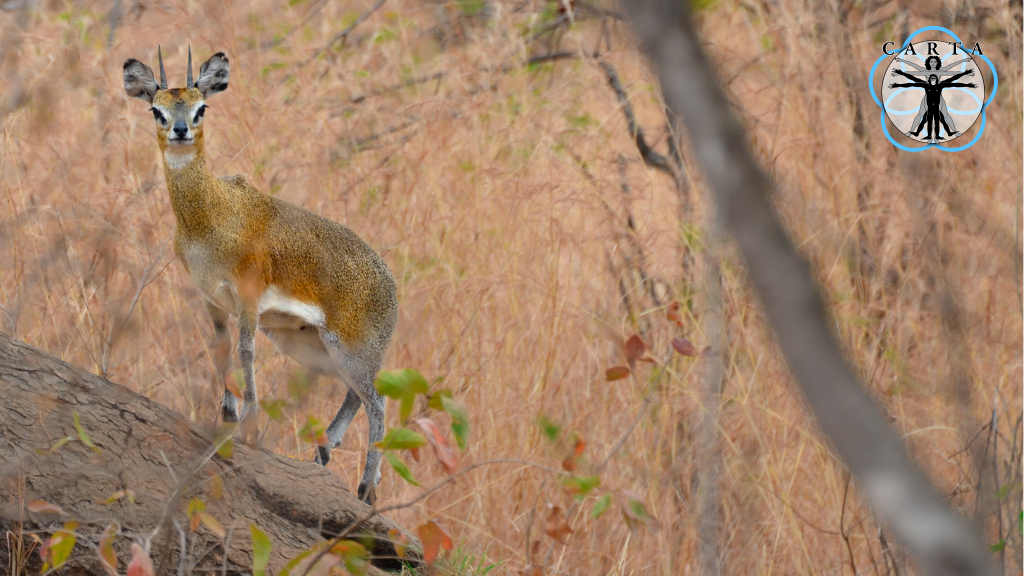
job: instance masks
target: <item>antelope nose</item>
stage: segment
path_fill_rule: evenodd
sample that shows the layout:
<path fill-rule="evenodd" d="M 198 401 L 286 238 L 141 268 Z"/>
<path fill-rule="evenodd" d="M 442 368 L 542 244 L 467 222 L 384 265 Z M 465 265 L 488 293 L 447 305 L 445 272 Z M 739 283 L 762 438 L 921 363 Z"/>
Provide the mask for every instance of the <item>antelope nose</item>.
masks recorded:
<path fill-rule="evenodd" d="M 188 132 L 187 124 L 183 121 L 179 120 L 174 123 L 173 130 L 177 138 L 181 139 L 185 138 Z"/>

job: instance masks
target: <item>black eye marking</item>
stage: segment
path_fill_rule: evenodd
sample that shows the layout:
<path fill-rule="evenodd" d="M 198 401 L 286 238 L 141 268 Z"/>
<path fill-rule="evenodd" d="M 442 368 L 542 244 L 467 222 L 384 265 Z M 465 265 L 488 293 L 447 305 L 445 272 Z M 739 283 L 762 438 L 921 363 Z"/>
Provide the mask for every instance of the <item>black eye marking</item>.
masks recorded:
<path fill-rule="evenodd" d="M 200 107 L 197 111 L 193 120 L 193 124 L 197 124 L 203 117 L 208 106 L 204 104 L 200 106 Z"/>
<path fill-rule="evenodd" d="M 154 107 L 149 110 L 154 114 L 154 119 L 160 122 L 165 125 L 167 124 L 167 120 L 159 110 Z"/>

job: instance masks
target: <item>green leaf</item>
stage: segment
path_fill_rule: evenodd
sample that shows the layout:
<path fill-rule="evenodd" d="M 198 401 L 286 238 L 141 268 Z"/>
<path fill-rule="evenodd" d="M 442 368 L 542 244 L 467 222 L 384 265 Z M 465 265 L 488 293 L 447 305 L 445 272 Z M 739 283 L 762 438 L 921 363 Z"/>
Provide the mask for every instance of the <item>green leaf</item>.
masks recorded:
<path fill-rule="evenodd" d="M 290 576 L 292 570 L 293 570 L 308 557 L 322 549 L 327 542 L 319 542 L 309 549 L 294 557 L 278 574 L 278 576 Z M 254 568 L 253 576 L 265 576 L 265 572 L 261 571 L 258 574 Z"/>
<path fill-rule="evenodd" d="M 65 523 L 62 529 L 55 532 L 47 542 L 41 552 L 45 554 L 46 558 L 43 567 L 43 572 L 62 567 L 69 557 L 76 543 L 77 538 L 73 531 L 77 528 L 78 523 L 72 520 Z"/>
<path fill-rule="evenodd" d="M 429 385 L 419 371 L 409 368 L 398 371 L 380 371 L 375 381 L 375 386 L 381 395 L 400 401 L 400 418 L 403 423 L 408 419 L 411 414 L 416 395 L 421 394 L 426 395 L 429 391 Z"/>
<path fill-rule="evenodd" d="M 233 439 L 229 438 L 219 446 L 217 450 L 217 454 L 223 458 L 230 459 L 233 455 Z"/>
<path fill-rule="evenodd" d="M 610 507 L 612 500 L 612 496 L 608 493 L 597 501 L 591 510 L 590 515 L 591 518 L 596 519 L 605 513 Z"/>
<path fill-rule="evenodd" d="M 308 416 L 305 423 L 298 432 L 299 437 L 303 440 L 309 443 L 319 445 L 325 445 L 327 441 L 325 432 L 326 428 L 315 416 Z"/>
<path fill-rule="evenodd" d="M 620 490 L 623 500 L 622 506 L 624 518 L 628 526 L 632 529 L 641 523 L 646 526 L 649 531 L 654 532 L 660 528 L 660 522 L 648 510 L 640 496 L 633 492 L 628 490 Z"/>
<path fill-rule="evenodd" d="M 54 453 L 61 447 L 65 444 L 73 440 L 73 437 L 68 436 L 60 439 L 53 444 L 48 450 L 37 449 L 36 452 L 41 455 L 50 455 Z"/>
<path fill-rule="evenodd" d="M 391 452 L 385 452 L 384 455 L 393 468 L 399 475 L 401 477 L 414 486 L 421 487 L 421 485 L 413 476 L 411 472 L 404 462 L 395 454 Z"/>
<path fill-rule="evenodd" d="M 445 412 L 449 414 L 452 418 L 451 428 L 456 438 L 457 444 L 461 450 L 465 450 L 466 442 L 470 432 L 470 426 L 468 413 L 462 405 L 445 396 L 440 396 L 440 402 Z"/>
<path fill-rule="evenodd" d="M 287 404 L 284 400 L 278 399 L 273 401 L 263 400 L 259 402 L 260 405 L 271 419 L 281 424 L 284 421 L 285 417 L 283 409 Z"/>
<path fill-rule="evenodd" d="M 581 500 L 600 484 L 600 478 L 596 474 L 591 476 L 584 476 L 564 478 L 562 481 L 563 486 L 567 487 L 574 495 L 577 500 Z"/>
<path fill-rule="evenodd" d="M 998 542 L 990 546 L 990 550 L 993 552 L 1000 552 L 1004 550 L 1006 545 L 1006 540 L 1001 540 Z"/>
<path fill-rule="evenodd" d="M 223 423 L 218 427 L 213 444 L 217 447 L 217 454 L 226 459 L 232 458 L 233 452 L 233 436 L 237 429 L 237 424 Z"/>
<path fill-rule="evenodd" d="M 277 576 L 290 576 L 294 570 L 296 575 L 319 573 L 324 573 L 343 559 L 347 571 L 354 576 L 360 576 L 366 573 L 366 564 L 369 554 L 365 547 L 357 542 L 350 540 L 344 540 L 339 542 L 324 541 L 315 544 L 295 557 L 279 572 Z M 314 560 L 326 549 L 326 553 L 313 565 Z M 254 576 L 259 576 L 254 571 Z"/>
<path fill-rule="evenodd" d="M 538 423 L 544 435 L 550 442 L 556 442 L 561 433 L 561 426 L 551 420 L 545 415 L 541 415 L 538 419 Z"/>
<path fill-rule="evenodd" d="M 423 436 L 407 428 L 396 428 L 388 431 L 384 439 L 374 445 L 384 450 L 398 450 L 418 448 L 426 445 L 427 441 Z"/>
<path fill-rule="evenodd" d="M 80 440 L 91 449 L 98 454 L 102 452 L 92 441 L 80 423 L 77 411 L 75 411 L 72 418 Z"/>
<path fill-rule="evenodd" d="M 196 513 L 200 512 L 205 511 L 206 507 L 204 503 L 200 499 L 196 498 L 192 498 L 189 502 L 187 508 L 187 517 L 191 519 Z"/>
<path fill-rule="evenodd" d="M 250 524 L 250 530 L 252 539 L 253 553 L 253 576 L 265 576 L 266 567 L 269 561 L 271 549 L 271 542 L 268 536 L 254 524 Z"/>
<path fill-rule="evenodd" d="M 1002 487 L 997 491 L 995 495 L 997 499 L 1003 499 L 1007 497 L 1013 490 L 1021 485 L 1019 482 L 1015 484 L 1009 484 Z"/>
<path fill-rule="evenodd" d="M 297 370 L 289 376 L 288 385 L 289 396 L 296 402 L 301 402 L 309 393 L 311 387 L 309 381 L 308 376 L 303 370 Z"/>
<path fill-rule="evenodd" d="M 351 576 L 363 576 L 366 572 L 366 565 L 370 555 L 367 549 L 361 543 L 351 540 L 343 540 L 334 544 L 330 549 L 330 553 L 340 556 L 344 561 L 346 569 Z"/>
<path fill-rule="evenodd" d="M 430 398 L 428 404 L 428 408 L 436 410 L 443 411 L 442 398 L 446 397 L 451 398 L 453 394 L 450 389 L 441 389 L 430 393 Z"/>

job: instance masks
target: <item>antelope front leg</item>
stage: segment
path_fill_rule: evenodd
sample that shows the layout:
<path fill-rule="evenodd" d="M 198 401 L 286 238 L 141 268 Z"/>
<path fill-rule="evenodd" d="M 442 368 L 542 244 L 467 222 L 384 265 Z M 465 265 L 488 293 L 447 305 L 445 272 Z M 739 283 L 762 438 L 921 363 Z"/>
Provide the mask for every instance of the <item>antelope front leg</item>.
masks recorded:
<path fill-rule="evenodd" d="M 254 378 L 254 345 L 257 320 L 257 314 L 254 308 L 244 307 L 239 313 L 239 360 L 243 374 L 244 386 L 243 396 L 244 402 L 241 416 L 243 436 L 251 441 L 255 441 L 256 426 L 258 409 L 257 404 L 257 393 Z"/>
<path fill-rule="evenodd" d="M 231 339 L 228 324 L 229 317 L 227 313 L 207 300 L 206 304 L 214 326 L 215 336 L 212 347 L 216 373 L 215 381 L 224 386 L 221 414 L 223 422 L 237 422 L 239 417 L 238 404 L 238 399 L 228 388 L 226 384 L 231 364 L 230 356 L 231 350 Z"/>

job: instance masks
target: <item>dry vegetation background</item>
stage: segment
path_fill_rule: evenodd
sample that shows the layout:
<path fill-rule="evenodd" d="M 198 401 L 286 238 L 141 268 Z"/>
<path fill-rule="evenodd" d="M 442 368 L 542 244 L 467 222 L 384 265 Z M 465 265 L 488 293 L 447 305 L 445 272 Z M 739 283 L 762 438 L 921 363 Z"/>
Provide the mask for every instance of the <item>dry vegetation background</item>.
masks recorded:
<path fill-rule="evenodd" d="M 401 318 L 385 367 L 414 367 L 452 389 L 470 411 L 473 431 L 462 465 L 494 458 L 524 459 L 558 468 L 565 449 L 547 442 L 536 424 L 541 414 L 587 438 L 585 470 L 602 461 L 641 411 L 643 393 L 632 380 L 605 381 L 605 369 L 624 362 L 618 342 L 639 331 L 659 359 L 667 355 L 671 337 L 684 335 L 702 348 L 700 283 L 708 221 L 698 176 L 676 180 L 644 164 L 601 63 L 614 65 L 651 146 L 669 158 L 668 133 L 652 76 L 612 6 L 577 8 L 575 26 L 559 24 L 558 4 L 532 0 L 461 1 L 389 0 L 342 41 L 328 42 L 373 5 L 366 1 L 218 2 L 119 0 L 112 2 L 0 2 L 0 329 L 213 426 L 221 397 L 207 343 L 213 332 L 200 296 L 169 248 L 174 225 L 149 112 L 122 90 L 121 63 L 133 56 L 156 68 L 157 42 L 163 45 L 170 85 L 183 85 L 188 44 L 199 62 L 221 49 L 231 58 L 231 88 L 211 101 L 205 124 L 209 164 L 217 174 L 247 173 L 257 187 L 352 227 L 383 255 L 398 280 Z M 1021 573 L 1021 99 L 1021 4 L 992 2 L 860 3 L 853 6 L 801 1 L 713 0 L 699 4 L 699 28 L 751 132 L 754 148 L 779 185 L 777 205 L 824 288 L 839 336 L 861 374 L 918 461 L 953 505 L 979 519 L 1005 573 Z M 700 414 L 699 362 L 676 355 L 660 381 L 652 403 L 601 476 L 601 488 L 569 519 L 575 532 L 562 547 L 541 530 L 547 502 L 567 508 L 572 498 L 549 473 L 522 464 L 483 467 L 393 517 L 410 527 L 437 517 L 466 552 L 513 573 L 533 562 L 552 574 L 688 574 L 698 572 L 694 430 Z M 910 560 L 883 533 L 840 463 L 823 443 L 773 344 L 735 255 L 727 250 L 722 260 L 729 346 L 721 414 L 721 549 L 730 574 L 903 574 Z M 999 70 L 999 87 L 982 141 L 965 153 L 899 153 L 885 140 L 864 79 L 883 42 L 928 24 L 952 26 L 968 44 L 979 41 Z M 296 433 L 308 413 L 328 421 L 344 396 L 324 380 L 288 423 L 266 425 L 265 444 L 301 460 L 314 452 Z M 625 488 L 641 495 L 662 524 L 660 531 L 630 530 L 615 510 L 593 521 L 587 513 L 598 496 Z M 284 397 L 295 365 L 257 337 L 257 381 L 263 398 Z M 355 487 L 365 452 L 366 419 L 361 412 L 329 467 Z M 976 465 L 965 449 L 965 437 L 987 455 L 999 502 L 978 502 Z M 385 465 L 380 504 L 399 503 L 419 493 Z M 426 459 L 412 470 L 428 486 L 445 475 Z M 665 320 L 665 305 L 683 302 L 683 330 Z M 562 50 L 575 57 L 523 67 L 525 59 Z M 655 378 L 656 369 L 641 363 L 640 380 Z"/>

